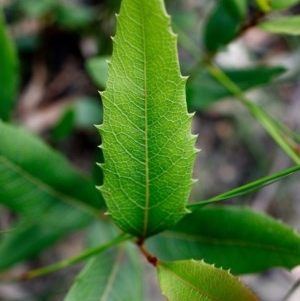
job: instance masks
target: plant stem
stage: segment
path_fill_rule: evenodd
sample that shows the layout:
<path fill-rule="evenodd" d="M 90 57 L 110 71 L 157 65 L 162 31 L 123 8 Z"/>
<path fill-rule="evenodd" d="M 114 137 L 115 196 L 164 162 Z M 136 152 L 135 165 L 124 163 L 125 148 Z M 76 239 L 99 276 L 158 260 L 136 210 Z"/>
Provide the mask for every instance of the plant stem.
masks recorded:
<path fill-rule="evenodd" d="M 142 239 L 138 241 L 137 240 L 137 244 L 139 248 L 140 249 L 142 254 L 146 257 L 147 261 L 155 267 L 157 266 L 158 262 L 158 258 L 151 254 L 145 247 L 144 243 L 144 239 Z"/>
<path fill-rule="evenodd" d="M 72 258 L 65 260 L 34 270 L 29 271 L 24 273 L 20 278 L 24 280 L 32 279 L 41 276 L 51 273 L 70 266 L 80 262 L 84 260 L 102 252 L 112 247 L 132 238 L 132 236 L 127 234 L 123 234 L 105 244 L 96 247 L 88 250 Z"/>
<path fill-rule="evenodd" d="M 202 207 L 211 203 L 222 201 L 231 198 L 247 194 L 248 193 L 256 191 L 281 179 L 292 174 L 292 173 L 296 172 L 300 170 L 300 165 L 296 165 L 296 166 L 286 169 L 282 171 L 260 179 L 249 183 L 216 196 L 209 199 L 191 204 L 187 206 L 189 210 L 194 211 L 202 208 Z"/>
<path fill-rule="evenodd" d="M 263 109 L 259 107 L 254 104 L 244 96 L 243 92 L 223 71 L 211 62 L 206 62 L 206 67 L 210 74 L 223 85 L 226 89 L 243 103 L 248 109 L 255 118 L 259 121 L 262 126 L 274 140 L 282 149 L 296 164 L 300 164 L 300 156 L 296 151 L 284 138 L 278 130 L 273 120 Z"/>
<path fill-rule="evenodd" d="M 298 146 L 290 142 L 285 136 L 283 132 L 287 133 L 287 128 L 279 122 L 272 118 L 269 114 L 246 98 L 243 91 L 217 66 L 212 62 L 213 56 L 202 53 L 198 48 L 197 52 L 197 45 L 182 31 L 178 27 L 175 31 L 179 32 L 179 41 L 188 52 L 194 57 L 197 62 L 195 67 L 191 71 L 191 77 L 193 76 L 201 65 L 204 65 L 210 74 L 221 84 L 234 96 L 242 102 L 261 125 L 273 139 L 281 148 L 296 164 L 300 164 L 300 158 Z M 253 27 L 264 14 L 262 13 L 252 22 L 245 28 Z M 294 134 L 289 133 L 289 136 L 295 139 Z M 241 34 L 246 30 L 244 29 Z"/>

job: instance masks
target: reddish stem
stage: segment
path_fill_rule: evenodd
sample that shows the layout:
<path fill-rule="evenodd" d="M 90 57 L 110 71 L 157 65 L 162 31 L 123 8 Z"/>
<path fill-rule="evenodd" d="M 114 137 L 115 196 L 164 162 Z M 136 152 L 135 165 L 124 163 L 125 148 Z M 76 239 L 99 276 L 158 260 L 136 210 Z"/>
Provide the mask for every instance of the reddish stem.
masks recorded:
<path fill-rule="evenodd" d="M 158 258 L 153 255 L 145 248 L 144 242 L 145 240 L 143 239 L 141 239 L 137 241 L 137 246 L 138 244 L 139 248 L 144 256 L 146 257 L 147 261 L 155 267 L 157 266 L 158 262 Z"/>

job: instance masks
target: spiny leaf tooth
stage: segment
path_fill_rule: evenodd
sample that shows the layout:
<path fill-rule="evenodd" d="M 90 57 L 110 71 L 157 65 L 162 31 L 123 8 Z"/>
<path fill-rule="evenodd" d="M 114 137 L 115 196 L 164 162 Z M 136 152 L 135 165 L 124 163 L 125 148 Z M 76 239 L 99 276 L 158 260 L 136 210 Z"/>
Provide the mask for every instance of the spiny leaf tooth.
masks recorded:
<path fill-rule="evenodd" d="M 190 112 L 192 113 L 188 113 L 189 118 L 192 119 L 194 116 L 196 112 Z"/>
<path fill-rule="evenodd" d="M 103 185 L 98 185 L 100 186 L 96 186 L 96 189 L 100 191 L 101 192 L 103 188 Z"/>
<path fill-rule="evenodd" d="M 200 179 L 194 178 L 191 179 L 192 183 L 193 184 L 197 183 L 199 180 Z"/>
<path fill-rule="evenodd" d="M 197 154 L 201 152 L 202 150 L 196 147 L 194 147 L 194 154 Z"/>
<path fill-rule="evenodd" d="M 184 212 L 187 214 L 191 214 L 193 212 L 190 210 L 186 207 L 185 206 Z"/>
<path fill-rule="evenodd" d="M 101 168 L 103 168 L 105 164 L 106 163 L 100 163 L 98 162 L 96 163 L 98 167 L 99 166 Z"/>
<path fill-rule="evenodd" d="M 136 236 L 144 238 L 164 230 L 177 223 L 184 216 L 183 212 L 188 199 L 189 189 L 192 185 L 191 176 L 193 153 L 193 143 L 189 140 L 188 131 L 190 132 L 191 120 L 187 112 L 185 94 L 185 86 L 187 78 L 183 77 L 180 73 L 176 48 L 177 35 L 172 30 L 170 17 L 166 12 L 163 1 L 133 0 L 122 0 L 120 15 L 116 15 L 118 24 L 115 39 L 113 44 L 114 48 L 112 58 L 113 72 L 109 72 L 105 95 L 103 99 L 104 109 L 110 114 L 108 118 L 104 118 L 104 127 L 101 132 L 105 147 L 103 152 L 107 170 L 104 170 L 104 185 L 111 183 L 110 187 L 114 186 L 113 191 L 109 188 L 102 190 L 105 200 L 115 222 L 122 230 Z M 157 137 L 157 132 L 164 132 L 168 135 L 175 132 L 183 136 L 178 142 L 178 147 L 171 153 L 168 148 L 173 149 L 173 143 Z M 158 157 L 167 166 L 171 160 L 170 153 L 176 163 L 180 157 L 182 162 L 172 166 L 172 172 L 167 171 L 159 184 L 158 175 L 162 174 L 158 161 Z M 178 115 L 179 121 L 169 120 L 167 106 L 172 106 L 172 110 Z M 161 45 L 160 58 L 156 61 L 151 54 L 157 51 L 157 45 Z M 157 91 L 154 97 L 144 91 L 145 87 L 151 91 Z M 165 192 L 154 196 L 150 192 L 154 190 L 158 191 L 162 190 Z M 174 197 L 165 199 L 165 195 L 169 195 L 176 190 Z M 174 181 L 173 173 L 183 174 Z M 155 211 L 151 209 L 160 202 L 164 202 L 163 206 L 157 206 Z M 160 98 L 165 99 L 161 106 L 157 105 Z M 185 158 L 181 156 L 183 151 L 188 159 L 185 165 Z M 164 83 L 167 77 L 168 83 L 165 90 Z M 155 153 L 155 149 L 160 150 L 159 157 Z M 139 129 L 139 134 L 135 135 L 135 128 Z M 111 169 L 115 170 L 119 177 L 112 173 Z M 145 76 L 140 78 L 141 70 Z M 127 72 L 131 68 L 136 72 Z M 136 183 L 144 183 L 137 187 Z M 153 123 L 156 128 L 150 128 Z M 142 39 L 147 43 L 140 43 Z M 120 112 L 127 112 L 123 116 Z"/>

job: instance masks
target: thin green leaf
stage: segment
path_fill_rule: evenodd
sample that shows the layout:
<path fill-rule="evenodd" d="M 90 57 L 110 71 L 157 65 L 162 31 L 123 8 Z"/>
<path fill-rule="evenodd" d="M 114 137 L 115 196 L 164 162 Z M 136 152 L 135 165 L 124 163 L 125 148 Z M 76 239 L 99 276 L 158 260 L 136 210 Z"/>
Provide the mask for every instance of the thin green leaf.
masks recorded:
<path fill-rule="evenodd" d="M 228 269 L 234 274 L 243 274 L 260 272 L 273 267 L 282 267 L 290 269 L 300 264 L 300 236 L 291 228 L 265 214 L 253 211 L 245 207 L 219 207 L 205 208 L 185 217 L 173 228 L 149 240 L 148 245 L 149 249 L 154 252 L 162 260 L 179 260 L 192 258 L 199 259 L 203 259 L 207 262 L 223 268 Z"/>
<path fill-rule="evenodd" d="M 300 35 L 300 16 L 290 16 L 292 17 L 279 18 L 272 20 L 270 20 L 260 23 L 259 26 L 262 30 L 272 33 L 281 34 L 296 35 Z"/>
<path fill-rule="evenodd" d="M 123 0 L 118 18 L 112 61 L 109 67 L 109 74 L 106 91 L 102 94 L 104 106 L 104 122 L 100 129 L 103 139 L 103 150 L 105 162 L 103 166 L 104 174 L 104 184 L 101 190 L 108 206 L 109 212 L 117 225 L 125 231 L 140 237 L 144 237 L 157 233 L 174 224 L 185 215 L 185 207 L 192 184 L 191 174 L 193 162 L 196 152 L 193 147 L 196 139 L 190 134 L 191 120 L 192 116 L 187 113 L 185 98 L 185 80 L 180 74 L 176 46 L 176 37 L 170 29 L 170 19 L 166 14 L 162 0 Z"/>
<path fill-rule="evenodd" d="M 99 245 L 96 247 L 89 249 L 74 257 L 64 260 L 55 263 L 44 267 L 29 271 L 23 275 L 22 279 L 31 279 L 42 276 L 47 274 L 52 273 L 57 271 L 68 267 L 85 260 L 103 252 L 114 246 L 115 246 L 131 238 L 130 236 L 122 234 L 115 238 L 104 244 Z"/>
<path fill-rule="evenodd" d="M 142 279 L 140 263 L 136 248 L 134 248 L 130 245 L 120 245 L 119 247 L 104 252 L 89 260 L 84 268 L 77 277 L 75 282 L 68 293 L 64 301 L 118 301 L 123 298 L 127 300 L 138 301 L 142 300 Z M 104 243 L 103 238 L 105 236 L 105 241 L 110 239 L 109 231 L 112 227 L 102 222 L 100 227 L 89 230 L 90 243 L 95 244 Z M 113 231 L 110 233 L 114 233 L 117 231 Z"/>
<path fill-rule="evenodd" d="M 16 94 L 18 79 L 18 61 L 16 51 L 8 34 L 6 30 L 4 18 L 1 7 L 0 10 L 0 67 L 1 65 L 0 74 L 0 119 L 7 121 L 10 116 Z"/>
<path fill-rule="evenodd" d="M 184 261 L 166 262 L 160 262 L 158 266 L 158 275 L 162 293 L 166 296 L 168 301 L 238 301 L 258 301 L 257 297 L 237 279 L 226 271 L 218 269 L 201 261 L 189 260 Z"/>
<path fill-rule="evenodd" d="M 187 83 L 187 99 L 189 110 L 203 110 L 215 102 L 225 97 L 232 96 L 231 92 L 205 70 L 199 70 Z M 270 83 L 275 77 L 281 75 L 285 70 L 284 68 L 280 67 L 259 66 L 251 69 L 233 69 L 223 70 L 226 75 L 243 91 L 246 91 L 253 88 Z M 198 98 L 200 94 L 202 98 Z"/>
<path fill-rule="evenodd" d="M 296 166 L 289 168 L 275 174 L 261 178 L 260 179 L 231 190 L 206 200 L 194 203 L 187 206 L 189 210 L 193 211 L 199 209 L 208 204 L 218 202 L 232 198 L 241 196 L 249 193 L 254 192 L 274 183 L 300 170 L 300 165 L 296 165 Z"/>
<path fill-rule="evenodd" d="M 299 0 L 269 0 L 272 10 L 277 10 L 286 9 L 294 5 L 295 5 L 300 2 Z"/>
<path fill-rule="evenodd" d="M 116 301 L 120 300 L 120 296 L 126 296 L 127 300 L 138 301 L 142 300 L 141 294 L 139 294 L 140 288 L 137 284 L 140 276 L 129 261 L 123 246 L 112 252 L 108 251 L 89 260 L 89 262 L 78 276 L 67 296 L 65 301 L 79 301 L 83 300 L 88 301 Z"/>
<path fill-rule="evenodd" d="M 300 156 L 295 151 L 291 145 L 286 141 L 281 132 L 278 128 L 276 123 L 272 117 L 264 110 L 252 102 L 247 99 L 244 95 L 242 90 L 219 68 L 215 65 L 207 62 L 206 67 L 210 74 L 215 78 L 231 93 L 242 102 L 267 132 L 283 150 L 296 164 L 300 165 Z"/>

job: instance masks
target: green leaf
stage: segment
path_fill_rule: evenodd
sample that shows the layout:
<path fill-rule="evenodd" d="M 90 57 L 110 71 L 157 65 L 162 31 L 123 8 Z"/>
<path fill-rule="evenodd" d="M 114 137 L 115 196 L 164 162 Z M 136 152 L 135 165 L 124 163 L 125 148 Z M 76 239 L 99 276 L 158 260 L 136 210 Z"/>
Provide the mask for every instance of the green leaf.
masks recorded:
<path fill-rule="evenodd" d="M 143 300 L 142 293 L 142 279 L 140 263 L 136 248 L 131 245 L 122 245 L 118 247 L 104 252 L 90 259 L 84 268 L 76 278 L 75 282 L 68 293 L 64 301 L 97 301 L 101 300 L 110 301 L 119 301 L 121 296 L 125 296 L 126 300 L 138 301 Z M 96 229 L 92 229 L 94 233 L 90 241 L 92 240 L 92 245 L 107 242 L 109 237 L 110 237 L 108 232 L 111 228 L 110 226 L 101 222 L 101 228 Z M 103 238 L 106 236 L 105 241 Z"/>
<path fill-rule="evenodd" d="M 77 171 L 62 157 L 57 153 L 46 146 L 38 139 L 24 130 L 0 122 L 0 188 L 0 203 L 32 220 L 39 220 L 43 219 L 43 215 L 51 217 L 49 222 L 56 223 L 54 214 L 51 216 L 51 211 L 55 212 L 61 210 L 66 207 L 72 210 L 85 211 L 89 217 L 91 213 L 97 215 L 96 209 L 101 207 L 102 203 L 101 197 L 95 188 L 93 182 L 84 177 Z"/>
<path fill-rule="evenodd" d="M 113 219 L 121 229 L 138 237 L 145 237 L 159 232 L 174 224 L 185 215 L 185 207 L 192 184 L 191 174 L 193 162 L 196 152 L 193 147 L 196 139 L 190 134 L 191 120 L 192 116 L 187 113 L 185 98 L 185 80 L 180 74 L 176 46 L 176 36 L 170 31 L 170 19 L 165 12 L 162 0 L 149 1 L 145 0 L 123 0 L 118 20 L 112 60 L 109 66 L 109 74 L 106 91 L 102 93 L 104 106 L 104 122 L 100 129 L 103 139 L 102 145 L 105 162 L 103 166 L 104 174 L 104 184 L 101 190 Z"/>
<path fill-rule="evenodd" d="M 99 104 L 98 99 L 89 97 L 79 97 L 75 102 L 73 107 L 75 112 L 75 123 L 77 127 L 81 128 L 85 128 L 89 129 L 93 128 L 95 124 L 98 124 L 102 122 L 102 115 L 103 115 L 101 107 Z"/>
<path fill-rule="evenodd" d="M 0 203 L 5 205 L 25 218 L 28 225 L 23 227 L 19 230 L 4 236 L 0 244 L 0 269 L 4 269 L 18 262 L 33 256 L 39 253 L 70 232 L 83 227 L 90 223 L 97 214 L 97 208 L 101 207 L 101 199 L 92 182 L 83 177 L 76 171 L 60 156 L 48 148 L 40 141 L 23 130 L 0 123 L 0 199 Z"/>
<path fill-rule="evenodd" d="M 194 258 L 197 259 L 203 259 L 207 262 L 226 269 L 230 269 L 232 273 L 236 274 L 257 273 L 273 267 L 293 268 L 300 263 L 300 236 L 291 228 L 265 214 L 253 211 L 245 207 L 218 207 L 206 208 L 189 215 L 182 220 L 173 228 L 149 240 L 148 245 L 149 249 L 154 252 L 157 256 L 163 260 L 174 260 Z"/>
<path fill-rule="evenodd" d="M 271 7 L 274 10 L 278 10 L 285 9 L 297 4 L 298 3 L 300 3 L 300 1 L 298 0 L 269 0 Z"/>
<path fill-rule="evenodd" d="M 259 179 L 241 186 L 228 191 L 219 195 L 213 197 L 207 200 L 192 203 L 187 206 L 189 210 L 193 211 L 201 208 L 209 204 L 237 197 L 254 192 L 274 183 L 300 170 L 300 165 L 296 165 L 292 167 L 281 171 L 276 173 Z"/>
<path fill-rule="evenodd" d="M 40 222 L 42 223 L 29 224 L 25 222 L 19 222 L 16 226 L 17 230 L 3 236 L 0 242 L 0 270 L 4 270 L 12 266 L 17 263 L 33 257 L 35 256 L 64 236 L 69 232 L 72 226 L 72 230 L 78 229 L 87 224 L 87 222 L 84 215 L 82 216 L 73 216 L 78 219 L 73 219 L 72 225 L 69 225 L 68 222 L 58 223 L 53 227 L 47 223 Z M 71 214 L 64 210 L 60 216 L 59 214 L 56 218 L 61 221 L 64 220 L 63 214 Z M 65 229 L 68 224 L 69 231 Z"/>
<path fill-rule="evenodd" d="M 55 140 L 55 141 L 59 141 L 64 139 L 71 135 L 74 129 L 75 125 L 75 111 L 73 107 L 70 107 L 65 110 L 56 124 L 51 130 L 51 138 Z"/>
<path fill-rule="evenodd" d="M 189 260 L 185 261 L 165 262 L 160 262 L 158 266 L 158 275 L 162 293 L 166 296 L 168 301 L 251 301 L 258 301 L 257 297 L 236 278 L 234 277 L 226 271 L 218 269 L 201 261 Z"/>
<path fill-rule="evenodd" d="M 62 3 L 64 2 L 60 3 L 56 11 L 56 19 L 57 23 L 68 29 L 76 29 L 81 28 L 90 24 L 95 20 L 96 16 L 96 11 L 84 5 L 75 4 L 71 2 Z"/>
<path fill-rule="evenodd" d="M 6 30 L 4 18 L 1 8 L 0 9 L 0 65 L 1 66 L 0 73 L 0 119 L 7 121 L 10 116 L 16 94 L 18 79 L 18 64 L 16 51 L 8 34 Z"/>
<path fill-rule="evenodd" d="M 96 57 L 92 58 L 87 61 L 86 66 L 87 70 L 94 81 L 100 88 L 104 88 L 106 85 L 108 74 L 108 60 L 112 57 L 108 56 L 103 56 L 105 57 Z"/>
<path fill-rule="evenodd" d="M 187 82 L 187 99 L 189 110 L 203 110 L 215 102 L 225 97 L 233 95 L 211 75 L 205 70 L 199 70 L 196 75 Z M 257 67 L 244 69 L 229 69 L 223 70 L 224 72 L 241 90 L 246 91 L 253 88 L 270 83 L 275 77 L 280 75 L 286 70 L 282 67 L 276 67 L 261 66 Z M 198 98 L 200 94 L 202 98 Z"/>
<path fill-rule="evenodd" d="M 272 20 L 266 21 L 259 24 L 259 27 L 263 30 L 272 33 L 281 34 L 296 35 L 300 35 L 300 16 L 293 16 L 291 17 L 279 18 Z"/>
<path fill-rule="evenodd" d="M 22 0 L 18 0 L 17 3 L 21 9 L 27 15 L 35 17 L 42 17 L 47 14 L 51 12 L 56 6 L 57 4 L 57 0 L 38 0 L 40 1 L 32 0 L 28 0 L 24 1 Z"/>
<path fill-rule="evenodd" d="M 246 19 L 247 14 L 248 0 L 222 0 L 217 3 L 214 9 L 206 23 L 204 29 L 204 44 L 206 48 L 209 52 L 214 53 L 227 44 L 237 36 L 242 26 Z"/>

